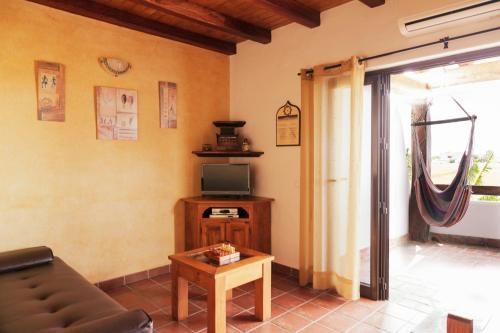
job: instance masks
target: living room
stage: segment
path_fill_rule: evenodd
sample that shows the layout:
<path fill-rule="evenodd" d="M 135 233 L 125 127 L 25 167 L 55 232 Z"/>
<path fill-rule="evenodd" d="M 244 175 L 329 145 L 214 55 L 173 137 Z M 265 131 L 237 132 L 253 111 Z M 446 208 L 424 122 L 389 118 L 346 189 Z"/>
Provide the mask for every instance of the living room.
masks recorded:
<path fill-rule="evenodd" d="M 1 138 L 0 247 L 1 253 L 38 247 L 10 258 L 0 253 L 0 292 L 12 292 L 12 297 L 0 297 L 0 332 L 196 332 L 200 331 L 259 332 L 424 332 L 421 324 L 434 313 L 398 304 L 406 289 L 383 289 L 389 278 L 389 243 L 407 241 L 408 231 L 393 239 L 381 228 L 408 197 L 393 198 L 388 215 L 373 213 L 374 200 L 389 198 L 389 172 L 373 160 L 388 158 L 372 137 L 363 138 L 368 158 L 359 161 L 368 178 L 360 181 L 368 198 L 359 193 L 353 202 L 365 208 L 355 236 L 367 240 L 371 253 L 367 270 L 370 280 L 363 284 L 358 275 L 362 261 L 353 260 L 350 277 L 326 264 L 325 272 L 352 280 L 347 293 L 334 278 L 324 283 L 309 270 L 319 260 L 336 263 L 337 259 L 328 257 L 337 238 L 318 241 L 307 216 L 314 216 L 314 168 L 316 135 L 310 131 L 318 125 L 311 116 L 313 82 L 325 66 L 349 63 L 348 76 L 359 64 L 360 86 L 374 81 L 370 100 L 365 94 L 365 105 L 371 105 L 370 134 L 376 136 L 373 125 L 390 108 L 373 102 L 377 85 L 396 68 L 417 71 L 425 69 L 416 65 L 430 61 L 462 63 L 500 57 L 499 1 L 334 0 L 176 1 L 143 0 L 100 1 L 5 0 L 0 11 L 0 35 L 4 45 L 0 50 L 0 101 L 4 107 Z M 185 226 L 192 221 L 187 209 L 191 202 L 204 220 L 202 209 L 242 206 L 237 215 L 255 225 L 246 244 L 263 254 L 262 276 L 245 277 L 241 286 L 235 286 L 222 310 L 214 305 L 225 319 L 213 321 L 208 287 L 172 283 L 172 261 L 184 262 L 174 255 L 214 243 L 200 241 L 186 247 L 188 238 L 204 236 Z M 92 309 L 78 307 L 76 297 L 54 301 L 79 314 L 59 312 L 57 318 L 49 317 L 50 303 L 33 306 L 31 297 L 46 295 L 17 293 L 9 282 L 32 275 L 18 275 L 50 265 L 64 265 L 54 258 L 58 257 L 94 287 L 75 277 L 84 294 L 106 297 L 99 288 L 115 300 L 103 299 L 101 315 L 87 318 L 107 319 L 106 315 L 121 316 L 126 309 L 143 309 L 127 317 L 91 326 L 83 314 Z M 247 165 L 251 197 L 236 198 L 203 197 L 203 165 Z M 495 7 L 481 19 L 468 19 L 421 33 L 402 33 L 401 23 L 484 2 Z M 499 262 L 499 234 L 475 235 L 472 226 L 450 245 L 441 239 L 439 244 L 479 252 L 494 268 Z M 105 97 L 111 88 L 122 91 L 113 103 L 134 106 L 126 129 L 115 136 L 113 126 L 103 123 Z M 459 311 L 454 314 L 464 326 L 486 333 L 500 332 L 500 313 L 471 318 Z M 279 110 L 300 110 L 300 121 L 287 123 L 300 134 L 297 141 L 280 143 L 278 135 Z M 236 130 L 238 147 L 219 151 L 221 131 L 213 121 L 245 121 Z M 497 222 L 492 228 L 498 231 L 499 203 L 489 202 L 488 217 L 477 213 L 482 206 L 472 202 L 469 213 L 457 227 L 478 219 Z M 45 118 L 43 93 L 57 97 L 57 119 Z M 485 184 L 474 193 L 500 196 L 499 184 Z M 174 291 L 189 292 L 189 300 L 177 302 Z M 49 72 L 63 90 L 49 89 L 56 83 L 42 79 Z M 252 246 L 268 236 L 270 245 Z M 315 258 L 318 246 L 328 258 Z M 490 142 L 500 142 L 494 133 L 488 133 Z M 242 138 L 247 139 L 249 153 L 243 151 Z M 268 266 L 273 268 L 268 281 L 264 274 Z M 437 324 L 450 319 L 433 317 Z M 163 108 L 174 106 L 173 115 Z M 224 205 L 209 200 L 227 200 Z M 164 110 L 168 121 L 163 123 Z"/>

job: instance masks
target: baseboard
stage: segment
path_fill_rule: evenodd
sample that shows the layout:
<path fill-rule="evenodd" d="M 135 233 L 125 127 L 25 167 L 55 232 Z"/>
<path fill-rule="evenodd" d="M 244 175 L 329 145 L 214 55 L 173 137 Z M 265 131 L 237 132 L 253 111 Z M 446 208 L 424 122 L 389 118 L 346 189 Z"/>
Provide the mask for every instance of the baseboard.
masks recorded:
<path fill-rule="evenodd" d="M 105 291 L 118 288 L 132 283 L 156 277 L 157 276 L 170 273 L 170 265 L 167 265 L 159 267 L 127 275 L 96 283 L 95 285 L 101 289 Z M 298 269 L 292 268 L 272 261 L 272 272 L 278 274 L 286 276 L 294 279 L 298 279 L 299 273 Z"/>
<path fill-rule="evenodd" d="M 274 262 L 272 262 L 272 273 L 283 275 L 294 279 L 298 279 L 299 275 L 299 270 L 285 265 Z"/>
<path fill-rule="evenodd" d="M 430 239 L 437 242 L 444 243 L 459 244 L 473 246 L 480 246 L 492 248 L 500 248 L 500 239 L 493 239 L 477 237 L 456 235 L 444 234 L 435 233 L 431 232 L 430 235 Z"/>

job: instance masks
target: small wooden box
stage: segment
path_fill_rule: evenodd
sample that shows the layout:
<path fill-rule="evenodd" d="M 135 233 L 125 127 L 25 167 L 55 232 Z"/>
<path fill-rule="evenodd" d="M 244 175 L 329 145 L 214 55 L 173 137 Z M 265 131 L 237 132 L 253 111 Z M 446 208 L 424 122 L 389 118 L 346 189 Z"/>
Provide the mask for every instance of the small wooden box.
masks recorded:
<path fill-rule="evenodd" d="M 230 253 L 225 254 L 221 255 L 216 254 L 215 251 L 211 250 L 212 251 L 207 251 L 205 255 L 211 260 L 215 262 L 219 265 L 224 265 L 236 262 L 240 260 L 240 252 Z"/>

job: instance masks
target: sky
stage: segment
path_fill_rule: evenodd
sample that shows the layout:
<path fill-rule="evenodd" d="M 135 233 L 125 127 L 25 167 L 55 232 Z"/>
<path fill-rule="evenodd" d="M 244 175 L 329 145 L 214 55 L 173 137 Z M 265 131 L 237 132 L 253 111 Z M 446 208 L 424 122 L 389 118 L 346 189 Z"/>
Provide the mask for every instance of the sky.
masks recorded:
<path fill-rule="evenodd" d="M 464 108 L 468 113 L 477 115 L 473 152 L 478 155 L 484 154 L 488 150 L 493 150 L 498 161 L 500 158 L 500 80 L 495 81 L 487 81 L 463 85 L 432 89 L 429 94 L 429 99 L 432 103 L 430 110 L 431 120 L 437 120 L 464 117 L 464 113 L 454 102 L 451 97 L 455 98 Z M 432 156 L 438 156 L 444 153 L 461 153 L 465 150 L 470 130 L 470 122 L 459 122 L 431 126 L 431 134 Z M 411 141 L 410 116 L 411 108 L 400 108 L 402 120 L 406 128 L 404 134 L 405 146 L 410 147 Z"/>
<path fill-rule="evenodd" d="M 466 116 L 455 103 L 450 96 L 454 97 L 464 108 L 468 113 L 477 115 L 476 125 L 474 139 L 474 153 L 479 155 L 483 154 L 488 150 L 493 150 L 497 159 L 500 158 L 500 80 L 495 81 L 487 81 L 464 85 L 435 89 L 431 98 L 433 102 L 430 111 L 432 120 L 452 118 Z M 431 135 L 432 155 L 434 156 L 440 153 L 449 152 L 463 152 L 467 142 L 470 129 L 470 122 L 461 122 L 459 123 L 445 124 L 432 126 L 431 131 Z"/>

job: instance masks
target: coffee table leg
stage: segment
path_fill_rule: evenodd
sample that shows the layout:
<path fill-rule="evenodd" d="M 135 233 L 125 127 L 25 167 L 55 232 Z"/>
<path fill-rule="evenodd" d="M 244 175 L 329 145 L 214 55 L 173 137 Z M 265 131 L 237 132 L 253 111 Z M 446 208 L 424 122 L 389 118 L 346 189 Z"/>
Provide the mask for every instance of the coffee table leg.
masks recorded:
<path fill-rule="evenodd" d="M 271 262 L 267 262 L 262 265 L 263 273 L 263 277 L 255 281 L 255 315 L 258 320 L 263 321 L 269 319 L 271 316 Z"/>
<path fill-rule="evenodd" d="M 214 280 L 210 284 L 208 290 L 207 306 L 208 314 L 208 333 L 226 333 L 226 297 L 225 282 L 225 278 L 219 278 Z"/>
<path fill-rule="evenodd" d="M 226 291 L 226 299 L 227 301 L 232 300 L 233 296 L 232 289 L 230 289 Z"/>
<path fill-rule="evenodd" d="M 173 262 L 171 268 L 172 292 L 172 318 L 175 320 L 185 320 L 188 316 L 188 281 L 182 277 L 178 276 L 178 268 L 177 264 Z"/>

